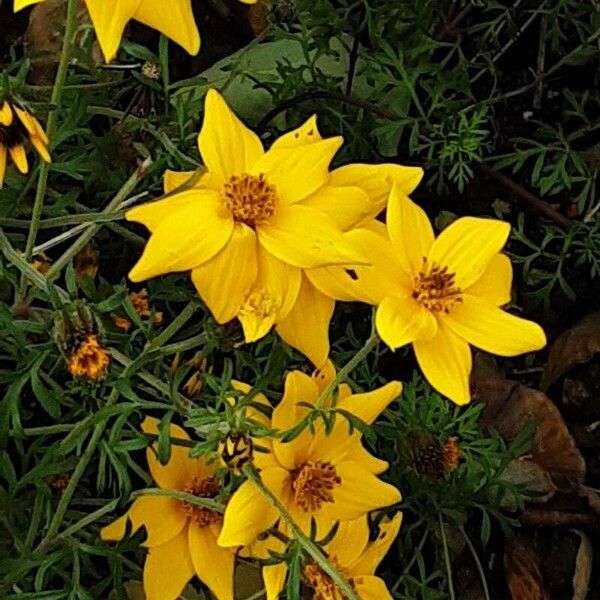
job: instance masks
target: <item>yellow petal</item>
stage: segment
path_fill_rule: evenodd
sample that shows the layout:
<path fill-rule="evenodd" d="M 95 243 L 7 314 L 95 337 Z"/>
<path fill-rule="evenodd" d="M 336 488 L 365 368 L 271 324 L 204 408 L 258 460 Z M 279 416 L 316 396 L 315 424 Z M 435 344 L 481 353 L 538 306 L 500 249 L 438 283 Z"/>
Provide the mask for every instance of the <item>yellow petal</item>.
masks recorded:
<path fill-rule="evenodd" d="M 324 504 L 321 508 L 322 512 L 333 520 L 347 521 L 361 517 L 373 510 L 381 508 L 400 502 L 401 494 L 395 487 L 382 481 L 362 465 L 354 461 L 348 461 L 336 464 L 336 471 L 341 480 L 341 484 L 335 487 L 332 491 L 334 502 Z"/>
<path fill-rule="evenodd" d="M 263 567 L 262 574 L 267 600 L 278 600 L 285 584 L 288 568 L 286 563 L 279 563 L 279 564 Z"/>
<path fill-rule="evenodd" d="M 101 530 L 101 539 L 108 541 L 117 541 L 122 539 L 125 534 L 127 520 L 131 521 L 131 532 L 135 533 L 140 527 L 144 526 L 148 535 L 144 543 L 145 547 L 152 547 L 166 543 L 181 532 L 187 521 L 180 502 L 172 498 L 148 495 L 137 497 L 126 514 Z"/>
<path fill-rule="evenodd" d="M 386 206 L 391 188 L 394 183 L 399 191 L 407 196 L 416 188 L 423 176 L 423 170 L 419 167 L 410 167 L 394 164 L 381 164 L 375 165 L 359 163 L 353 163 L 336 169 L 330 173 L 330 185 L 357 186 L 364 190 L 372 201 L 372 210 L 369 217 L 374 219 Z"/>
<path fill-rule="evenodd" d="M 348 244 L 356 248 L 370 264 L 362 265 L 332 266 L 307 270 L 306 275 L 317 289 L 331 298 L 343 301 L 359 301 L 374 305 L 378 305 L 386 296 L 399 295 L 407 295 L 412 288 L 412 280 L 398 264 L 397 257 L 391 244 L 387 238 L 370 230 L 362 228 L 349 231 L 343 235 Z"/>
<path fill-rule="evenodd" d="M 17 168 L 22 174 L 26 174 L 28 171 L 28 163 L 26 153 L 23 144 L 19 144 L 9 148 L 10 155 L 13 162 Z"/>
<path fill-rule="evenodd" d="M 434 234 L 430 221 L 424 211 L 394 185 L 390 194 L 387 212 L 387 228 L 394 248 L 398 253 L 401 266 L 410 274 L 418 273 L 434 242 Z"/>
<path fill-rule="evenodd" d="M 172 0 L 168 2 L 152 0 L 142 0 L 132 18 L 158 31 L 184 48 L 189 54 L 196 55 L 200 48 L 200 36 L 194 18 L 191 0 Z"/>
<path fill-rule="evenodd" d="M 364 264 L 365 260 L 362 254 L 347 241 L 339 229 L 331 219 L 313 208 L 298 204 L 298 205 L 283 207 L 265 224 L 257 227 L 259 241 L 264 248 L 282 261 L 294 266 L 302 268 L 312 268 L 337 264 Z"/>
<path fill-rule="evenodd" d="M 218 546 L 215 535 L 210 527 L 201 527 L 193 523 L 189 526 L 189 550 L 197 576 L 212 592 L 218 600 L 234 600 L 234 571 L 235 555 L 231 550 Z"/>
<path fill-rule="evenodd" d="M 104 55 L 106 61 L 109 62 L 114 58 L 118 50 L 125 26 L 134 15 L 141 3 L 141 0 L 118 0 L 108 3 L 104 0 L 86 0 L 86 4 L 97 35 L 98 41 Z"/>
<path fill-rule="evenodd" d="M 46 133 L 44 129 L 38 120 L 34 115 L 30 114 L 29 113 L 30 123 L 33 125 L 34 131 L 33 135 L 38 138 L 43 142 L 45 146 L 48 146 L 49 140 Z"/>
<path fill-rule="evenodd" d="M 436 319 L 431 312 L 411 297 L 395 297 L 386 297 L 377 308 L 375 319 L 376 328 L 382 340 L 394 350 L 406 344 L 419 340 L 431 340 L 435 335 L 438 327 Z"/>
<path fill-rule="evenodd" d="M 0 190 L 3 186 L 5 177 L 7 157 L 7 147 L 0 143 Z"/>
<path fill-rule="evenodd" d="M 225 247 L 232 233 L 234 224 L 231 218 L 220 211 L 219 200 L 209 196 L 194 204 L 193 210 L 177 209 L 169 213 L 152 234 L 138 263 L 134 266 L 129 275 L 131 281 L 140 281 L 166 273 L 191 270 L 209 260 Z M 182 193 L 195 197 L 199 193 L 195 190 Z M 132 221 L 136 218 L 129 213 L 126 217 Z"/>
<path fill-rule="evenodd" d="M 51 163 L 51 158 L 49 153 L 47 147 L 40 138 L 34 136 L 30 138 L 30 142 L 37 152 L 41 159 L 47 163 Z"/>
<path fill-rule="evenodd" d="M 196 205 L 207 200 L 216 199 L 216 196 L 211 192 L 207 190 L 197 191 L 196 190 L 179 193 L 165 199 L 149 202 L 131 209 L 125 213 L 127 220 L 137 222 L 142 224 L 153 232 L 172 214 L 177 211 L 182 210 L 189 214 L 194 211 Z"/>
<path fill-rule="evenodd" d="M 195 571 L 190 555 L 187 532 L 185 529 L 181 534 L 164 544 L 150 549 L 145 562 L 143 574 L 143 583 L 146 600 L 177 600 L 187 584 L 194 575 Z"/>
<path fill-rule="evenodd" d="M 312 115 L 301 126 L 282 135 L 272 144 L 271 149 L 294 148 L 319 141 L 323 139 L 318 131 L 316 115 Z"/>
<path fill-rule="evenodd" d="M 247 480 L 238 488 L 229 501 L 225 511 L 222 530 L 217 542 L 222 547 L 243 546 L 252 543 L 259 534 L 273 526 L 279 515 L 274 506 L 266 499 L 253 482 Z M 279 468 L 273 468 L 261 471 L 261 477 L 263 481 L 278 497 L 282 495 L 284 482 L 289 476 L 286 470 Z"/>
<path fill-rule="evenodd" d="M 335 302 L 320 292 L 303 276 L 299 294 L 294 307 L 288 315 L 277 323 L 277 332 L 285 342 L 303 354 L 315 365 L 320 365 L 325 362 L 329 353 L 329 325 L 334 309 Z"/>
<path fill-rule="evenodd" d="M 187 184 L 191 184 L 197 177 L 200 178 L 200 174 L 196 171 L 184 171 L 180 172 L 167 169 L 163 175 L 163 188 L 165 194 L 169 194 L 174 191 L 174 190 Z"/>
<path fill-rule="evenodd" d="M 372 210 L 372 204 L 366 192 L 357 187 L 344 186 L 346 187 L 325 185 L 307 198 L 301 204 L 312 207 L 329 216 L 342 231 L 346 231 L 366 218 Z"/>
<path fill-rule="evenodd" d="M 360 576 L 353 580 L 353 587 L 358 596 L 362 600 L 393 600 L 393 597 L 390 593 L 385 583 L 381 578 L 374 576 Z"/>
<path fill-rule="evenodd" d="M 349 574 L 353 576 L 373 575 L 380 563 L 386 555 L 397 536 L 402 522 L 402 513 L 397 512 L 392 519 L 387 518 L 381 521 L 379 525 L 379 532 L 377 537 L 366 549 L 354 564 L 350 565 Z"/>
<path fill-rule="evenodd" d="M 168 463 L 164 465 L 160 463 L 156 454 L 156 443 L 152 447 L 147 448 L 146 454 L 149 468 L 153 478 L 161 488 L 182 490 L 192 482 L 193 478 L 206 472 L 203 460 L 189 458 L 190 448 L 181 445 L 171 444 L 171 453 Z M 146 434 L 158 435 L 158 420 L 147 416 L 142 425 L 142 429 Z M 176 439 L 189 440 L 187 433 L 181 428 L 171 423 L 170 428 L 170 437 Z"/>
<path fill-rule="evenodd" d="M 511 261 L 508 256 L 501 254 L 497 254 L 491 261 L 488 267 L 477 281 L 465 290 L 470 295 L 478 297 L 497 306 L 508 304 L 511 300 L 511 293 L 513 273 Z"/>
<path fill-rule="evenodd" d="M 342 137 L 332 137 L 296 148 L 272 148 L 259 160 L 252 167 L 249 174 L 258 175 L 263 173 L 270 184 L 275 186 L 279 204 L 288 205 L 296 203 L 306 198 L 327 183 L 329 166 L 333 157 L 343 143 Z"/>
<path fill-rule="evenodd" d="M 546 337 L 544 331 L 538 324 L 511 314 L 478 297 L 464 294 L 462 303 L 456 305 L 443 318 L 453 332 L 471 344 L 490 353 L 503 356 L 513 356 L 541 349 L 546 345 Z"/>
<path fill-rule="evenodd" d="M 466 404 L 470 401 L 469 378 L 472 366 L 471 351 L 467 342 L 455 334 L 444 322 L 440 320 L 435 337 L 429 341 L 415 341 L 413 345 L 418 363 L 427 381 L 441 394 L 447 397 L 457 404 L 462 405 Z"/>
<path fill-rule="evenodd" d="M 298 403 L 304 403 L 315 404 L 319 396 L 318 387 L 313 379 L 300 371 L 293 371 L 288 373 L 285 380 L 283 397 L 274 410 L 272 416 L 272 427 L 282 432 L 290 429 L 297 425 L 307 413 L 307 407 L 298 406 Z M 310 432 L 306 429 L 300 435 L 288 442 L 274 441 L 273 446 L 274 452 L 279 462 L 288 469 L 293 469 L 305 461 L 311 441 Z"/>
<path fill-rule="evenodd" d="M 245 341 L 249 343 L 257 341 L 267 335 L 275 323 L 277 316 L 277 305 L 266 290 L 260 288 L 251 291 L 246 300 L 238 312 L 238 317 L 243 329 Z"/>
<path fill-rule="evenodd" d="M 371 424 L 387 407 L 390 403 L 401 395 L 402 391 L 402 384 L 397 381 L 393 381 L 375 390 L 368 392 L 350 395 L 338 401 L 337 408 L 351 413 L 359 418 L 367 424 Z"/>
<path fill-rule="evenodd" d="M 37 130 L 32 120 L 33 117 L 25 110 L 21 109 L 17 106 L 13 106 L 13 109 L 29 135 L 37 135 Z"/>
<path fill-rule="evenodd" d="M 8 102 L 4 101 L 0 110 L 0 125 L 8 127 L 13 123 L 14 114 L 10 104 Z"/>
<path fill-rule="evenodd" d="M 22 9 L 31 5 L 39 3 L 44 1 L 46 0 L 14 0 L 14 11 L 16 12 L 22 10 Z"/>
<path fill-rule="evenodd" d="M 505 244 L 510 232 L 510 225 L 503 221 L 470 217 L 462 217 L 450 224 L 440 235 L 433 244 L 427 257 L 438 265 L 448 267 L 449 272 L 455 273 L 457 285 L 463 289 L 467 288 L 477 281 L 484 273 L 492 260 L 501 250 Z"/>
<path fill-rule="evenodd" d="M 236 224 L 229 242 L 218 254 L 192 271 L 192 280 L 200 296 L 207 305 L 218 323 L 225 323 L 233 319 L 238 313 L 253 285 L 257 276 L 258 269 L 257 262 L 257 244 L 255 231 L 243 224 Z"/>
<path fill-rule="evenodd" d="M 264 153 L 260 138 L 242 123 L 229 107 L 221 95 L 215 89 L 209 89 L 206 95 L 204 121 L 198 139 L 199 147 L 202 158 L 209 171 L 220 178 L 224 184 L 233 174 L 247 173 Z"/>
<path fill-rule="evenodd" d="M 333 538 L 326 548 L 328 554 L 344 572 L 360 557 L 367 547 L 369 539 L 369 528 L 367 516 L 363 516 L 355 520 L 349 521 L 341 522 Z"/>

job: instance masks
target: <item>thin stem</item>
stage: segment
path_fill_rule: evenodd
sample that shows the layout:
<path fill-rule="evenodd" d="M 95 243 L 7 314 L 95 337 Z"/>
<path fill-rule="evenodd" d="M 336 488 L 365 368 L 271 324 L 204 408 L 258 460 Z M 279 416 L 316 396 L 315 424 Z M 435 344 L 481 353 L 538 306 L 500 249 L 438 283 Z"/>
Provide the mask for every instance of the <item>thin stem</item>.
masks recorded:
<path fill-rule="evenodd" d="M 379 342 L 379 338 L 376 334 L 372 334 L 364 345 L 345 366 L 341 368 L 334 379 L 325 389 L 320 396 L 315 406 L 315 410 L 321 409 L 336 387 L 346 380 L 349 374 L 370 352 Z"/>
<path fill-rule="evenodd" d="M 478 571 L 482 585 L 483 590 L 484 594 L 485 600 L 490 600 L 489 590 L 487 585 L 487 581 L 485 575 L 481 562 L 473 545 L 469 537 L 462 526 L 459 528 L 467 544 L 472 555 Z"/>
<path fill-rule="evenodd" d="M 444 528 L 444 524 L 440 513 L 438 511 L 438 518 L 440 529 L 440 534 L 442 542 L 444 558 L 448 581 L 449 594 L 450 600 L 455 600 L 455 596 L 452 573 L 451 565 L 447 541 Z"/>
<path fill-rule="evenodd" d="M 251 465 L 247 464 L 241 469 L 248 480 L 252 481 L 265 498 L 276 508 L 282 518 L 288 526 L 293 534 L 293 536 L 303 549 L 328 576 L 344 595 L 347 600 L 361 600 L 351 585 L 333 565 L 329 561 L 320 548 L 302 532 L 287 510 L 275 495 L 265 486 L 257 472 Z"/>
<path fill-rule="evenodd" d="M 52 145 L 58 124 L 58 114 L 61 103 L 71 55 L 71 49 L 75 32 L 77 0 L 68 0 L 65 27 L 65 34 L 58 68 L 50 100 L 51 107 L 48 115 L 46 133 Z M 25 260 L 29 262 L 32 256 L 32 252 L 37 236 L 44 200 L 46 194 L 49 166 L 47 162 L 42 162 L 40 169 L 30 226 L 25 251 Z M 21 284 L 21 296 L 24 289 L 24 278 Z"/>
<path fill-rule="evenodd" d="M 179 490 L 158 488 L 147 488 L 136 491 L 132 493 L 132 499 L 141 496 L 156 496 L 169 497 L 196 506 L 214 511 L 219 513 L 223 513 L 225 509 L 224 505 L 216 501 L 209 498 L 201 497 Z"/>
<path fill-rule="evenodd" d="M 68 250 L 65 251 L 54 263 L 46 275 L 47 280 L 51 281 L 57 277 L 61 271 L 78 252 L 91 240 L 101 227 L 103 223 L 94 222 L 81 234 Z M 135 188 L 139 182 L 146 174 L 152 163 L 151 159 L 148 158 L 141 164 L 125 183 L 109 203 L 103 212 L 105 214 L 112 214 L 117 208 Z"/>

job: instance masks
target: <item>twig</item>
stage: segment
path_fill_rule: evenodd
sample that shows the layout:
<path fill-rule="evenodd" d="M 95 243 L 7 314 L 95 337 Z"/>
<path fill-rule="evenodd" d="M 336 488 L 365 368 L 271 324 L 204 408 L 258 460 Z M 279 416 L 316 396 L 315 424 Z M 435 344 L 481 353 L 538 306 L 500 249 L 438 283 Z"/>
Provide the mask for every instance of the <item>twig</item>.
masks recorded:
<path fill-rule="evenodd" d="M 478 165 L 480 171 L 487 176 L 494 179 L 506 188 L 512 191 L 522 200 L 565 230 L 567 230 L 572 226 L 572 221 L 552 207 L 550 204 L 534 195 L 523 187 L 504 175 L 492 169 L 483 163 Z"/>
<path fill-rule="evenodd" d="M 471 4 L 462 9 L 453 20 L 445 25 L 441 31 L 439 35 L 440 40 L 443 41 L 453 33 L 458 26 L 470 12 L 474 6 Z"/>

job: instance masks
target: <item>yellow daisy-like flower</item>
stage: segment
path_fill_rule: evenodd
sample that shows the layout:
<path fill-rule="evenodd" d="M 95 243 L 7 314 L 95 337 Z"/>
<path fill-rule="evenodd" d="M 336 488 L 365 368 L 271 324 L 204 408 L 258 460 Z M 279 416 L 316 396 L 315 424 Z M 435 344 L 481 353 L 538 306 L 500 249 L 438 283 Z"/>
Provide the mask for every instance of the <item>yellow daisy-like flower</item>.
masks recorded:
<path fill-rule="evenodd" d="M 218 600 L 233 600 L 234 570 L 235 557 L 233 552 L 217 545 L 216 540 L 220 533 L 222 524 L 222 514 L 168 497 L 148 495 L 137 497 L 127 513 L 101 530 L 102 540 L 117 541 L 124 537 L 128 521 L 134 533 L 142 526 L 146 528 L 147 538 L 144 544 L 148 549 L 143 575 L 144 590 L 147 600 L 176 600 L 194 574 L 207 585 Z M 189 458 L 189 450 L 180 446 L 172 445 L 170 461 L 165 466 L 161 465 L 153 449 L 148 447 L 147 454 L 148 465 L 153 478 L 160 488 L 184 491 L 200 497 L 213 498 L 220 492 L 220 482 L 214 477 L 216 465 L 209 465 L 202 459 Z M 148 417 L 142 424 L 143 432 L 153 434 L 158 434 L 158 420 Z M 172 438 L 189 440 L 187 433 L 179 427 L 171 424 L 170 433 Z"/>
<path fill-rule="evenodd" d="M 362 446 L 360 432 L 350 433 L 347 421 L 340 415 L 328 435 L 322 422 L 317 423 L 313 432 L 306 430 L 290 442 L 260 439 L 259 443 L 268 449 L 267 453 L 255 452 L 254 463 L 259 468 L 262 481 L 281 502 L 294 520 L 307 533 L 310 529 L 311 518 L 315 520 L 319 535 L 325 535 L 337 521 L 349 521 L 365 515 L 370 511 L 399 502 L 402 496 L 395 487 L 380 480 L 377 476 L 387 468 L 387 463 L 372 456 Z M 231 498 L 225 511 L 223 527 L 218 543 L 224 547 L 249 545 L 263 532 L 275 524 L 279 517 L 277 512 L 252 481 L 248 480 L 241 485 Z M 272 414 L 271 427 L 281 431 L 289 430 L 301 421 L 310 408 L 302 404 L 315 405 L 320 393 L 318 381 L 298 371 L 293 371 L 286 376 L 284 396 Z M 370 424 L 386 406 L 401 393 L 400 382 L 392 382 L 374 392 L 352 395 L 348 386 L 340 386 L 337 408 L 350 412 Z"/>
<path fill-rule="evenodd" d="M 25 109 L 5 100 L 0 108 L 0 189 L 4 181 L 7 162 L 9 155 L 16 168 L 23 174 L 28 173 L 29 167 L 24 144 L 28 139 L 42 160 L 50 163 L 51 159 L 48 150 L 48 139 L 42 127 L 37 119 Z"/>
<path fill-rule="evenodd" d="M 98 40 L 106 61 L 110 62 L 115 56 L 118 50 L 125 27 L 130 20 L 136 20 L 158 31 L 178 44 L 193 56 L 198 53 L 200 46 L 200 37 L 194 18 L 192 8 L 192 0 L 111 0 L 85 0 L 86 5 L 96 32 Z M 46 0 L 14 0 L 14 10 L 18 11 L 30 5 L 39 3 Z M 240 0 L 247 4 L 252 4 L 257 0 Z"/>
<path fill-rule="evenodd" d="M 225 323 L 237 317 L 242 323 L 247 341 L 256 341 L 290 313 L 303 289 L 302 270 L 328 265 L 365 263 L 364 259 L 343 236 L 342 229 L 330 215 L 334 207 L 351 222 L 368 215 L 372 205 L 366 193 L 355 187 L 331 185 L 327 168 L 342 143 L 342 137 L 333 137 L 297 146 L 297 138 L 317 135 L 314 118 L 300 128 L 280 137 L 266 153 L 258 136 L 243 125 L 216 90 L 209 90 L 206 97 L 204 122 L 199 137 L 199 146 L 206 170 L 191 189 L 174 193 L 168 198 L 132 209 L 126 215 L 128 219 L 142 223 L 151 231 L 152 235 L 141 258 L 130 273 L 131 280 L 140 281 L 165 273 L 191 270 L 194 285 L 218 322 Z M 190 179 L 190 173 L 166 172 L 165 191 L 171 192 Z"/>
<path fill-rule="evenodd" d="M 542 348 L 546 343 L 545 334 L 539 325 L 506 312 L 501 307 L 511 301 L 512 268 L 509 258 L 501 253 L 510 232 L 509 224 L 499 220 L 468 217 L 459 218 L 446 228 L 436 239 L 430 222 L 424 211 L 395 187 L 390 195 L 387 213 L 387 231 L 357 230 L 355 242 L 370 259 L 372 267 L 357 267 L 353 291 L 357 299 L 377 306 L 376 327 L 381 338 L 393 349 L 412 343 L 420 369 L 434 388 L 458 404 L 468 403 L 470 399 L 469 378 L 472 366 L 470 344 L 485 351 L 502 356 L 513 356 Z"/>

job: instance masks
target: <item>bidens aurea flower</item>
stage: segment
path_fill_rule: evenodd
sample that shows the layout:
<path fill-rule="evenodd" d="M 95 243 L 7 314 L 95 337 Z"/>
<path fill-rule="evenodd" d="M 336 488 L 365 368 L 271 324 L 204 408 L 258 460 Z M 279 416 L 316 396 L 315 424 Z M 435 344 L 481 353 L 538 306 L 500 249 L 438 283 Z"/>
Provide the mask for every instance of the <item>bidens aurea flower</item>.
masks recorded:
<path fill-rule="evenodd" d="M 29 166 L 26 154 L 25 143 L 28 140 L 44 162 L 50 163 L 51 159 L 48 150 L 48 139 L 44 130 L 37 119 L 24 108 L 20 107 L 15 104 L 4 101 L 0 107 L 0 189 L 3 185 L 8 158 L 10 158 L 21 174 L 28 174 Z"/>
<path fill-rule="evenodd" d="M 216 90 L 209 90 L 206 97 L 204 122 L 199 137 L 199 147 L 206 170 L 190 190 L 177 191 L 177 186 L 190 180 L 190 174 L 166 173 L 165 190 L 175 192 L 168 198 L 132 209 L 126 215 L 128 219 L 144 224 L 152 233 L 142 257 L 129 274 L 134 282 L 174 271 L 190 271 L 194 285 L 218 322 L 225 323 L 237 317 L 241 321 L 247 341 L 254 341 L 265 335 L 274 324 L 287 316 L 296 302 L 302 286 L 302 270 L 326 265 L 365 263 L 363 257 L 345 240 L 341 229 L 329 213 L 334 210 L 366 216 L 371 207 L 367 194 L 356 187 L 350 203 L 346 187 L 330 185 L 328 166 L 342 143 L 342 138 L 334 137 L 299 146 L 295 143 L 297 135 L 315 135 L 314 118 L 300 129 L 281 136 L 266 153 L 260 139 L 240 121 Z"/>
<path fill-rule="evenodd" d="M 192 0 L 120 0 L 116 1 L 98 0 L 85 0 L 86 5 L 96 32 L 98 41 L 106 61 L 110 62 L 115 56 L 118 50 L 125 27 L 130 20 L 136 20 L 158 31 L 178 44 L 193 56 L 198 53 L 200 46 L 200 37 L 194 18 L 192 8 Z M 18 11 L 30 5 L 39 3 L 46 0 L 14 0 L 14 10 Z M 240 0 L 249 5 L 257 0 Z"/>
<path fill-rule="evenodd" d="M 128 521 L 133 533 L 143 526 L 146 530 L 147 537 L 144 545 L 149 549 L 142 574 L 146 600 L 176 600 L 190 580 L 195 575 L 208 586 L 218 600 L 233 600 L 234 570 L 235 557 L 233 552 L 217 545 L 216 541 L 221 529 L 223 515 L 209 509 L 180 501 L 171 497 L 146 495 L 137 497 L 126 514 L 101 530 L 102 540 L 115 541 L 121 540 L 125 534 Z M 161 465 L 153 448 L 147 448 L 148 466 L 153 478 L 160 488 L 184 491 L 199 497 L 212 499 L 220 493 L 221 485 L 215 477 L 216 464 L 208 465 L 203 458 L 193 459 L 189 457 L 189 449 L 173 444 L 170 459 L 166 465 Z M 142 424 L 142 429 L 145 433 L 158 434 L 158 420 L 147 417 Z M 175 439 L 189 440 L 187 433 L 175 425 L 170 426 L 170 436 Z"/>
<path fill-rule="evenodd" d="M 349 521 L 365 515 L 369 512 L 399 502 L 402 496 L 395 487 L 380 480 L 377 476 L 387 468 L 387 463 L 372 456 L 362 446 L 360 432 L 350 432 L 348 422 L 339 414 L 328 435 L 321 420 L 315 424 L 314 431 L 306 430 L 289 442 L 260 439 L 260 445 L 267 447 L 268 453 L 255 453 L 254 460 L 263 482 L 285 507 L 292 518 L 305 533 L 310 532 L 311 518 L 315 521 L 318 534 L 324 536 L 337 521 Z M 247 480 L 233 493 L 225 511 L 223 527 L 218 543 L 223 546 L 245 546 L 254 542 L 258 536 L 277 522 L 279 514 L 251 480 Z M 286 376 L 283 398 L 272 413 L 271 427 L 280 431 L 286 431 L 297 425 L 307 414 L 310 405 L 316 405 L 320 392 L 318 381 L 298 371 L 293 371 Z M 340 386 L 337 408 L 352 413 L 369 424 L 401 393 L 401 383 L 392 382 L 374 391 L 361 394 L 352 394 L 347 386 Z"/>
<path fill-rule="evenodd" d="M 357 298 L 377 306 L 375 322 L 379 336 L 393 349 L 412 343 L 420 367 L 427 380 L 437 390 L 458 404 L 464 404 L 470 401 L 469 380 L 472 364 L 470 344 L 485 351 L 502 356 L 513 356 L 542 348 L 546 342 L 545 334 L 539 325 L 511 314 L 500 308 L 511 300 L 512 267 L 508 257 L 500 253 L 506 242 L 510 231 L 509 223 L 497 220 L 469 217 L 459 218 L 446 228 L 436 239 L 430 222 L 424 211 L 395 187 L 390 194 L 387 213 L 387 235 L 364 230 L 356 234 L 363 239 L 357 244 L 370 259 L 373 267 L 358 267 L 354 290 Z"/>

